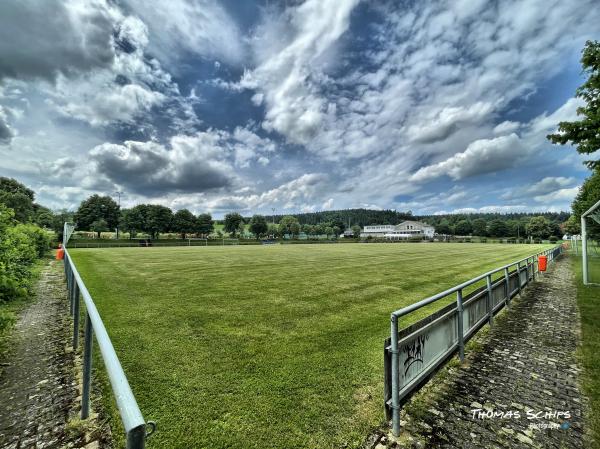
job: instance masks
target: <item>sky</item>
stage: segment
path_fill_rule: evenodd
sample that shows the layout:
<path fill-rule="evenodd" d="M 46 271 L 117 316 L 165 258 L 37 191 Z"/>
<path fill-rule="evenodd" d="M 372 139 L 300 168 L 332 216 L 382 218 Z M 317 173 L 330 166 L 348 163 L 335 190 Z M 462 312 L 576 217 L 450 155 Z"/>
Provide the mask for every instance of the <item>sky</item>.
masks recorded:
<path fill-rule="evenodd" d="M 575 89 L 583 82 L 579 59 L 585 40 L 599 38 L 600 9 L 594 1 L 528 0 L 378 1 L 340 0 L 271 1 L 203 0 L 10 0 L 0 2 L 0 175 L 14 177 L 36 191 L 38 202 L 54 209 L 75 209 L 81 200 L 95 193 L 114 196 L 119 190 L 123 208 L 144 202 L 211 213 L 218 219 L 228 212 L 278 214 L 349 208 L 395 209 L 421 215 L 464 212 L 567 211 L 588 171 L 574 148 L 550 145 L 545 135 L 556 130 L 558 121 L 576 119 Z"/>

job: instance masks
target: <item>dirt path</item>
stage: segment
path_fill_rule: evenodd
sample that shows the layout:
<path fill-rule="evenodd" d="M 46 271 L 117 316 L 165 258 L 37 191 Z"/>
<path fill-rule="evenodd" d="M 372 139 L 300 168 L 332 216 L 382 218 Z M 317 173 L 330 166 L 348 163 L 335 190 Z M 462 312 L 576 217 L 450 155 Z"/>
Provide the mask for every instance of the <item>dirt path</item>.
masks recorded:
<path fill-rule="evenodd" d="M 580 339 L 580 321 L 576 301 L 576 290 L 569 258 L 562 258 L 541 281 L 534 283 L 510 311 L 500 318 L 481 349 L 470 355 L 467 364 L 444 378 L 440 391 L 428 395 L 420 416 L 409 417 L 406 427 L 411 436 L 412 445 L 419 447 L 446 448 L 586 448 L 583 433 L 582 410 L 585 402 L 578 388 L 580 369 L 577 364 L 575 352 Z"/>
<path fill-rule="evenodd" d="M 79 393 L 75 373 L 75 358 L 70 346 L 70 322 L 63 279 L 62 264 L 52 261 L 44 268 L 35 290 L 35 299 L 21 315 L 15 327 L 13 348 L 6 361 L 8 365 L 0 378 L 0 448 L 7 449 L 80 447 L 85 445 L 79 436 L 66 431 L 69 414 L 75 406 L 75 401 Z"/>

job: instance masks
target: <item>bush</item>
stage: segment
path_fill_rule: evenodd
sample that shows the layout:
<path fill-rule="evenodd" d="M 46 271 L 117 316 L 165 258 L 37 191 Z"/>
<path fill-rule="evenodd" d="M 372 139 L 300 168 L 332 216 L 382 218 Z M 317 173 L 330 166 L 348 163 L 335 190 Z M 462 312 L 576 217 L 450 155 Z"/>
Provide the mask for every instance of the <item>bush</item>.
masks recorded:
<path fill-rule="evenodd" d="M 48 234 L 37 226 L 30 224 L 17 224 L 14 220 L 14 211 L 0 204 L 0 302 L 24 296 L 28 293 L 34 262 L 48 250 L 50 242 L 50 238 Z"/>
<path fill-rule="evenodd" d="M 554 236 L 552 236 L 549 238 L 549 242 L 552 243 L 556 243 L 558 241 L 558 237 Z"/>

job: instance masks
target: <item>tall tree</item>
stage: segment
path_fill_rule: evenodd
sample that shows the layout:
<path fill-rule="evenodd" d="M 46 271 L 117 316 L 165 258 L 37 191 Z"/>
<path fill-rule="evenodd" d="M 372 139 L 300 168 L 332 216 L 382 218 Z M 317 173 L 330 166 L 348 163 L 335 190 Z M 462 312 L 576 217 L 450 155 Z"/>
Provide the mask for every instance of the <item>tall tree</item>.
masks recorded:
<path fill-rule="evenodd" d="M 182 239 L 186 239 L 186 234 L 192 233 L 196 231 L 197 227 L 196 217 L 189 210 L 185 209 L 181 209 L 174 214 L 173 219 L 173 231 L 180 233 Z"/>
<path fill-rule="evenodd" d="M 145 227 L 144 231 L 150 234 L 153 239 L 158 238 L 160 233 L 171 231 L 173 216 L 172 210 L 167 207 L 161 205 L 147 204 L 145 211 Z"/>
<path fill-rule="evenodd" d="M 509 235 L 509 230 L 507 224 L 501 220 L 497 219 L 491 221 L 489 225 L 488 232 L 490 236 L 497 237 L 505 237 Z"/>
<path fill-rule="evenodd" d="M 35 196 L 34 192 L 21 183 L 12 178 L 0 177 L 0 203 L 3 204 L 14 211 L 14 219 L 23 223 L 29 222 L 33 220 L 36 207 L 40 207 L 33 203 Z"/>
<path fill-rule="evenodd" d="M 528 235 L 534 238 L 538 239 L 542 239 L 547 238 L 551 235 L 552 231 L 551 224 L 545 217 L 541 216 L 537 216 L 530 219 L 527 225 L 526 230 Z"/>
<path fill-rule="evenodd" d="M 91 224 L 102 219 L 106 222 L 108 229 L 113 229 L 118 225 L 120 216 L 120 209 L 117 203 L 109 196 L 100 196 L 96 194 L 83 201 L 76 212 L 74 218 L 79 229 L 87 230 L 91 230 Z"/>
<path fill-rule="evenodd" d="M 129 233 L 129 239 L 135 237 L 138 232 L 142 232 L 146 228 L 145 224 L 146 210 L 146 205 L 138 205 L 130 209 L 123 210 L 121 213 L 120 224 L 120 228 L 125 231 Z"/>
<path fill-rule="evenodd" d="M 576 90 L 576 96 L 584 101 L 585 105 L 577 109 L 577 115 L 582 119 L 572 122 L 560 122 L 558 126 L 558 132 L 546 137 L 554 143 L 563 145 L 569 143 L 574 145 L 580 154 L 591 154 L 600 150 L 600 41 L 587 41 L 583 50 L 581 61 L 583 72 L 588 75 L 587 81 Z M 589 160 L 585 162 L 589 168 L 600 168 L 600 160 Z"/>
<path fill-rule="evenodd" d="M 459 220 L 455 226 L 455 234 L 464 236 L 469 235 L 473 232 L 473 228 L 471 222 L 467 220 Z"/>
<path fill-rule="evenodd" d="M 207 236 L 213 232 L 214 226 L 211 214 L 207 213 L 197 215 L 196 226 L 196 232 L 207 237 Z"/>
<path fill-rule="evenodd" d="M 291 237 L 296 236 L 300 233 L 300 225 L 296 217 L 287 215 L 289 216 L 285 216 L 280 220 L 279 225 L 280 234 L 287 234 L 291 236 Z"/>
<path fill-rule="evenodd" d="M 225 232 L 231 233 L 231 236 L 235 238 L 236 235 L 239 230 L 241 225 L 243 221 L 243 217 L 238 213 L 232 213 L 226 214 L 224 221 L 224 228 Z"/>
<path fill-rule="evenodd" d="M 255 236 L 257 240 L 262 236 L 266 234 L 268 230 L 268 225 L 265 217 L 261 215 L 255 215 L 250 219 L 249 229 Z"/>
<path fill-rule="evenodd" d="M 472 231 L 474 235 L 483 237 L 487 235 L 487 223 L 485 219 L 481 218 L 478 218 L 472 221 Z"/>

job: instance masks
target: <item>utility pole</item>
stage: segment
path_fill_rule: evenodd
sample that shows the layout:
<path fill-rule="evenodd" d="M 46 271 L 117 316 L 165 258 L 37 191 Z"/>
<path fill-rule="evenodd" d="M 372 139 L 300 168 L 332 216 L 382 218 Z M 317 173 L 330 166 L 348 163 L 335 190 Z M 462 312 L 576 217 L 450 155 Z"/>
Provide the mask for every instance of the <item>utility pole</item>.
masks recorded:
<path fill-rule="evenodd" d="M 118 196 L 118 202 L 119 210 L 120 212 L 121 200 L 121 195 L 122 195 L 125 193 L 121 191 L 115 191 L 114 194 Z M 119 237 L 119 229 L 118 224 L 117 222 L 116 233 L 116 238 L 118 241 Z"/>

